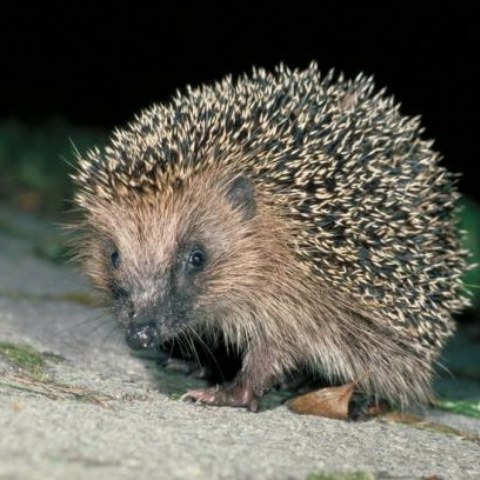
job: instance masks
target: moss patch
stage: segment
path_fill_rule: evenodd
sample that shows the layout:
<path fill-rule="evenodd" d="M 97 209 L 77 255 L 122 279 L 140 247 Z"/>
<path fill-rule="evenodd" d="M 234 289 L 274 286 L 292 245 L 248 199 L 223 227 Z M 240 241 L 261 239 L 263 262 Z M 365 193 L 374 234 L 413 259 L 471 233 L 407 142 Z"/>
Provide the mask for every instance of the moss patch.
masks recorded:
<path fill-rule="evenodd" d="M 63 357 L 50 352 L 40 352 L 32 347 L 27 345 L 23 345 L 6 342 L 0 342 L 0 355 L 5 358 L 8 362 L 22 373 L 29 377 L 39 379 L 43 379 L 47 377 L 47 373 L 48 361 L 58 362 L 63 360 Z"/>
<path fill-rule="evenodd" d="M 0 385 L 7 387 L 14 390 L 25 392 L 32 394 L 41 395 L 54 400 L 63 399 L 71 399 L 83 402 L 93 403 L 102 406 L 106 406 L 107 402 L 115 399 L 112 396 L 99 393 L 87 388 L 67 385 L 55 382 L 49 374 L 48 369 L 49 363 L 57 363 L 65 360 L 63 357 L 52 352 L 41 352 L 30 346 L 5 342 L 0 342 L 0 356 L 4 358 L 8 363 L 18 370 L 18 374 L 10 375 L 8 374 L 0 378 Z"/>

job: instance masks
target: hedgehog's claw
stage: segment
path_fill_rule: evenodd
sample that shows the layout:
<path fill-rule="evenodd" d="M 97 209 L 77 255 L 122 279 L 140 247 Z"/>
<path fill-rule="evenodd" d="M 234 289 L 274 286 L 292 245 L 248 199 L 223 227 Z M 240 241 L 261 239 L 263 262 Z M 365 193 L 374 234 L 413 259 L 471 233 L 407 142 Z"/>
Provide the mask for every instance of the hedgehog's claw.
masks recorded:
<path fill-rule="evenodd" d="M 259 407 L 259 398 L 256 396 L 251 388 L 243 386 L 238 386 L 235 383 L 227 386 L 218 386 L 210 388 L 202 389 L 189 390 L 182 396 L 182 400 L 192 400 L 204 404 L 215 406 L 246 407 L 251 412 L 257 412 Z"/>

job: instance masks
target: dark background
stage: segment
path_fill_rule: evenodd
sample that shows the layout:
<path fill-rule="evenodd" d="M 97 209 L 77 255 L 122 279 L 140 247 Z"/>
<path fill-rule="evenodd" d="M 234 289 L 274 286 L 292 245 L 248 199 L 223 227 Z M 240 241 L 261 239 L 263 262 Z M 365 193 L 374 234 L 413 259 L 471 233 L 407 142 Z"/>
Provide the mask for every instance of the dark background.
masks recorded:
<path fill-rule="evenodd" d="M 460 184 L 463 191 L 477 198 L 477 174 L 479 111 L 479 34 L 478 17 L 472 10 L 456 7 L 459 2 L 428 5 L 419 3 L 395 2 L 346 4 L 342 2 L 319 2 L 315 9 L 296 2 L 281 7 L 280 2 L 262 6 L 246 4 L 210 6 L 204 2 L 174 6 L 165 2 L 120 4 L 106 2 L 99 6 L 83 2 L 75 4 L 39 2 L 0 6 L 0 120 L 14 117 L 24 122 L 37 124 L 59 116 L 73 124 L 106 127 L 124 124 L 137 111 L 153 102 L 166 100 L 177 88 L 216 80 L 226 73 L 236 74 L 250 70 L 252 65 L 271 68 L 282 60 L 292 67 L 304 67 L 314 58 L 325 72 L 332 67 L 351 76 L 361 71 L 375 75 L 377 86 L 386 86 L 402 104 L 404 114 L 422 115 L 427 137 L 436 138 L 436 148 L 442 152 L 450 169 L 464 173 Z"/>

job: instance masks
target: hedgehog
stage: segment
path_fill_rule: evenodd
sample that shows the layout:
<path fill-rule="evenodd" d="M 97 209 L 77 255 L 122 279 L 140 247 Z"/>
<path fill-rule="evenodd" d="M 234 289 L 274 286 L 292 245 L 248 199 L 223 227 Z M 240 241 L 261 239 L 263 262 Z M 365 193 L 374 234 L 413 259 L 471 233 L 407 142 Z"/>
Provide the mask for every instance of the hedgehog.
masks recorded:
<path fill-rule="evenodd" d="M 153 348 L 178 340 L 187 343 L 197 340 L 208 345 L 224 344 L 241 355 L 241 367 L 231 382 L 186 392 L 186 398 L 209 405 L 243 407 L 257 412 L 262 396 L 283 380 L 305 372 L 335 384 L 357 382 L 358 391 L 404 406 L 432 401 L 431 385 L 441 348 L 454 329 L 453 315 L 469 304 L 461 277 L 467 269 L 467 254 L 456 231 L 457 177 L 439 164 L 440 156 L 424 138 L 419 117 L 402 116 L 399 104 L 383 90 L 376 90 L 373 79 L 360 73 L 354 80 L 332 71 L 323 76 L 314 62 L 305 70 L 292 70 L 282 64 L 272 71 L 254 68 L 252 73 L 176 93 L 168 103 L 154 105 L 137 115 L 125 128 L 115 130 L 103 149 L 95 148 L 79 159 L 73 177 L 77 187 L 75 202 L 83 214 L 79 223 L 78 255 L 93 284 L 105 293 L 132 348 Z"/>

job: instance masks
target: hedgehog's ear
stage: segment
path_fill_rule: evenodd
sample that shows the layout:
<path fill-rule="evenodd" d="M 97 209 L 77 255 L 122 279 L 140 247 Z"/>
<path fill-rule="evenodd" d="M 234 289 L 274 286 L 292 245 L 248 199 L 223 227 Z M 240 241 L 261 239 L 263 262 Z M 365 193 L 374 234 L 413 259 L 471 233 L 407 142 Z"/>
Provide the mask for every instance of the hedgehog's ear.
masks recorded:
<path fill-rule="evenodd" d="M 227 193 L 227 197 L 233 206 L 233 207 L 241 210 L 244 220 L 248 220 L 254 217 L 256 209 L 255 192 L 252 184 L 250 180 L 244 176 L 238 176 L 229 185 Z"/>

